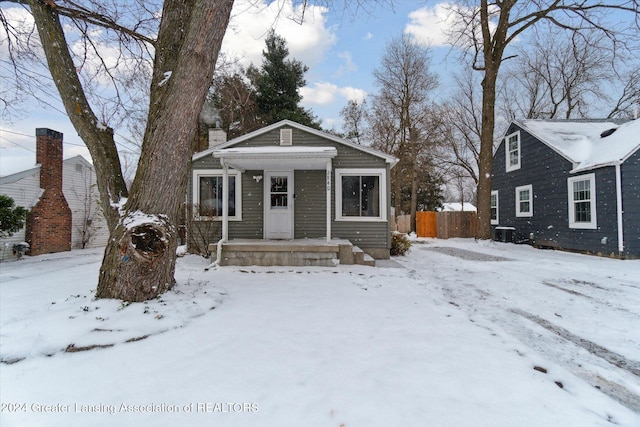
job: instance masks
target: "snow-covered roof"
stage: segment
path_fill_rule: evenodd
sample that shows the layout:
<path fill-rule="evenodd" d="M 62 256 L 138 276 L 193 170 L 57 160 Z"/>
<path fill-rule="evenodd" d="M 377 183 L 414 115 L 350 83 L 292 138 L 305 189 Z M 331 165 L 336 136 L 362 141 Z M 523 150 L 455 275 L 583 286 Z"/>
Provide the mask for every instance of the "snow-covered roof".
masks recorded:
<path fill-rule="evenodd" d="M 525 120 L 515 123 L 573 163 L 574 167 L 570 172 L 575 173 L 600 167 L 620 164 L 640 148 L 640 118 L 621 124 L 611 121 L 566 121 L 544 120 Z"/>
<path fill-rule="evenodd" d="M 224 143 L 195 154 L 191 160 L 197 160 L 212 155 L 214 151 L 230 148 L 242 142 L 260 135 L 285 126 L 295 128 L 315 135 L 328 140 L 333 141 L 370 154 L 383 159 L 393 167 L 399 161 L 395 157 L 373 148 L 356 144 L 334 135 L 317 130 L 290 120 L 283 120 L 236 138 Z"/>
<path fill-rule="evenodd" d="M 474 205 L 470 203 L 450 202 L 448 203 L 443 203 L 443 207 L 440 211 L 446 212 L 453 211 L 477 211 L 477 209 Z"/>
<path fill-rule="evenodd" d="M 228 165 L 240 170 L 260 170 L 268 167 L 273 168 L 282 167 L 294 169 L 305 169 L 309 170 L 322 169 L 326 168 L 327 161 L 337 156 L 337 151 L 335 147 L 320 147 L 282 146 L 259 146 L 257 147 L 234 147 L 223 149 L 217 147 L 213 152 L 213 156 L 220 159 Z"/>

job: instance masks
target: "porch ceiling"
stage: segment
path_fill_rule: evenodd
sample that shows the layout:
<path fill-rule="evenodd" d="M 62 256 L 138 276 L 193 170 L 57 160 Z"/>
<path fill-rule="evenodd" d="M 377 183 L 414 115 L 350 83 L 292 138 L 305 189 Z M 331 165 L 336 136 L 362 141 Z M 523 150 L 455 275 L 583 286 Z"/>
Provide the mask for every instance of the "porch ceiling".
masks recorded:
<path fill-rule="evenodd" d="M 337 151 L 335 147 L 300 147 L 280 146 L 272 147 L 248 147 L 221 149 L 213 152 L 213 156 L 220 159 L 225 164 L 239 170 L 325 170 L 327 165 L 327 161 L 337 156 Z"/>

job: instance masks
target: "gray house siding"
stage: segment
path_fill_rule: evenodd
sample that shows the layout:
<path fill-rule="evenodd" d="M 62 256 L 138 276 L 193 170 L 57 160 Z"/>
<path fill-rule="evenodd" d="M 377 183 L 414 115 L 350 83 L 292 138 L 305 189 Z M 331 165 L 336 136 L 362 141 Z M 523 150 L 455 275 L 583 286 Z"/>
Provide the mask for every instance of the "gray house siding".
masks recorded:
<path fill-rule="evenodd" d="M 498 191 L 499 205 L 499 226 L 515 227 L 514 241 L 527 241 L 532 236 L 536 245 L 605 254 L 617 254 L 618 249 L 616 213 L 615 167 L 608 167 L 577 174 L 569 174 L 573 167 L 572 163 L 527 132 L 513 123 L 508 130 L 507 135 L 519 130 L 521 145 L 521 168 L 507 173 L 505 167 L 505 145 L 503 140 L 494 155 L 492 189 Z M 595 172 L 596 189 L 597 230 L 569 228 L 568 196 L 568 178 Z M 533 195 L 533 217 L 516 217 L 516 201 L 515 188 L 525 185 L 532 185 Z"/>
<path fill-rule="evenodd" d="M 621 173 L 623 204 L 624 244 L 624 248 L 625 256 L 636 258 L 640 258 L 640 157 L 640 149 L 630 156 L 621 166 Z"/>
<path fill-rule="evenodd" d="M 320 238 L 326 236 L 326 190 L 325 186 L 326 172 L 317 170 L 308 171 L 300 170 L 295 172 L 295 184 L 294 219 L 295 223 L 294 232 L 294 238 L 298 239 L 303 238 Z"/>
<path fill-rule="evenodd" d="M 258 181 L 252 177 L 262 175 L 263 171 L 246 171 L 242 175 L 242 221 L 229 221 L 229 234 L 231 238 L 244 239 L 262 239 L 264 235 L 263 230 L 264 204 L 263 197 L 263 188 L 264 184 L 262 180 Z"/>
<path fill-rule="evenodd" d="M 350 240 L 354 244 L 379 257 L 387 257 L 391 245 L 389 221 L 368 222 L 358 221 L 335 221 L 335 208 L 336 168 L 360 169 L 385 169 L 387 178 L 387 194 L 390 187 L 390 168 L 385 159 L 294 127 L 292 136 L 293 146 L 320 147 L 335 147 L 338 155 L 332 160 L 333 168 L 331 198 L 332 237 Z M 294 238 L 321 238 L 326 236 L 326 178 L 324 170 L 296 170 L 294 177 Z M 254 176 L 263 175 L 263 171 L 245 171 L 242 175 L 242 221 L 229 221 L 229 238 L 234 239 L 242 238 L 263 239 L 264 195 L 264 181 L 255 181 Z M 280 146 L 280 127 L 232 145 L 234 148 L 249 147 Z M 220 162 L 211 155 L 195 160 L 192 164 L 192 169 L 221 169 Z M 221 227 L 211 227 L 211 242 L 215 242 L 221 238 Z M 189 176 L 188 206 L 192 206 L 193 173 Z M 387 218 L 391 215 L 387 206 Z"/>

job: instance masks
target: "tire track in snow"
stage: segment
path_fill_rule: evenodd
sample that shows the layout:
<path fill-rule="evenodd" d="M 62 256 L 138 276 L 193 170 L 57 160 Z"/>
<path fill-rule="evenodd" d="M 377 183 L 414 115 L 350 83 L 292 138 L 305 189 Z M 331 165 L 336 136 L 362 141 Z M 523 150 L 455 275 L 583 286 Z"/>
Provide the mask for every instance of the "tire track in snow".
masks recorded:
<path fill-rule="evenodd" d="M 552 322 L 520 309 L 514 308 L 510 311 L 534 322 L 546 329 L 575 344 L 583 348 L 589 352 L 601 358 L 614 365 L 631 373 L 636 376 L 640 377 L 640 362 L 628 359 L 621 355 L 605 348 L 589 340 L 582 338 L 559 326 L 553 324 Z"/>
<path fill-rule="evenodd" d="M 565 366 L 569 371 L 606 395 L 632 410 L 640 413 L 640 396 L 615 379 L 616 375 L 606 375 L 600 370 L 587 367 L 591 365 L 598 366 L 597 359 L 614 366 L 635 377 L 640 377 L 640 362 L 628 359 L 597 344 L 582 338 L 535 315 L 514 307 L 515 300 L 508 303 L 511 307 L 504 305 L 505 300 L 495 301 L 499 296 L 468 282 L 452 284 L 447 282 L 447 278 L 443 277 L 442 286 L 440 290 L 450 303 L 467 312 L 470 317 L 478 315 L 490 321 L 535 350 L 552 357 L 552 360 Z M 548 337 L 532 332 L 534 330 L 516 319 L 525 319 L 542 327 L 550 333 Z M 594 359 L 590 361 L 577 353 L 578 348 L 591 354 Z M 469 298 L 469 291 L 477 293 L 477 299 Z M 566 292 L 566 290 L 551 286 L 559 291 Z M 498 316 L 496 309 L 504 314 Z M 460 289 L 461 284 L 465 289 Z"/>

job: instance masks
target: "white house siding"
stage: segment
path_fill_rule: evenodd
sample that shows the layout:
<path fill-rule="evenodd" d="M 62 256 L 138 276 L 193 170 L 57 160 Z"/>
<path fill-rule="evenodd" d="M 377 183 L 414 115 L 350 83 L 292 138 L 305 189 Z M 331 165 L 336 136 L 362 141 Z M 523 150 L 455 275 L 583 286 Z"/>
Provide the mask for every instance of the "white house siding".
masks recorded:
<path fill-rule="evenodd" d="M 106 245 L 108 238 L 107 226 L 98 203 L 99 197 L 96 181 L 95 172 L 92 165 L 81 156 L 77 156 L 63 161 L 63 193 L 72 212 L 72 239 L 71 246 L 74 250 L 83 248 L 83 240 L 85 240 L 85 248 L 101 247 Z"/>
<path fill-rule="evenodd" d="M 39 178 L 40 168 L 34 168 L 7 177 L 3 177 L 0 183 L 0 194 L 11 197 L 14 201 L 16 206 L 21 206 L 29 209 L 36 201 L 41 192 L 39 185 Z M 23 242 L 25 239 L 25 230 L 24 227 L 9 238 L 0 239 L 0 260 L 13 258 L 12 248 L 15 243 Z"/>
<path fill-rule="evenodd" d="M 105 220 L 99 208 L 95 174 L 92 165 L 81 156 L 77 156 L 63 161 L 63 193 L 72 212 L 72 238 L 71 247 L 75 249 L 82 248 L 83 230 L 88 237 L 85 248 L 105 246 L 108 239 L 108 232 Z M 41 192 L 39 184 L 40 167 L 27 170 L 0 178 L 0 194 L 6 195 L 12 198 L 17 206 L 22 206 L 29 209 L 34 205 Z M 24 227 L 12 236 L 4 239 L 0 239 L 0 260 L 13 259 L 12 249 L 14 243 L 25 241 L 25 232 Z M 91 219 L 91 224 L 86 226 L 88 217 Z"/>

